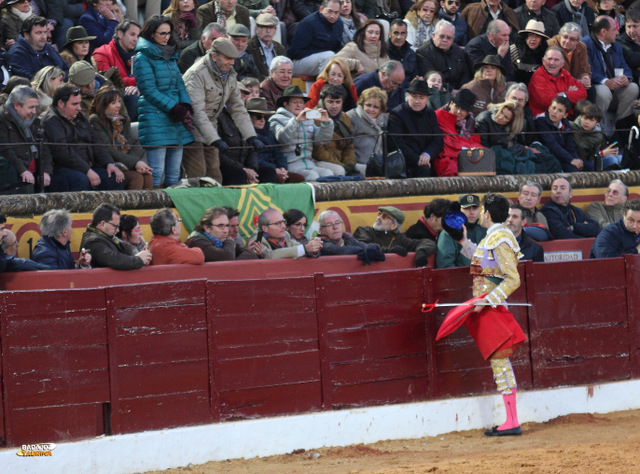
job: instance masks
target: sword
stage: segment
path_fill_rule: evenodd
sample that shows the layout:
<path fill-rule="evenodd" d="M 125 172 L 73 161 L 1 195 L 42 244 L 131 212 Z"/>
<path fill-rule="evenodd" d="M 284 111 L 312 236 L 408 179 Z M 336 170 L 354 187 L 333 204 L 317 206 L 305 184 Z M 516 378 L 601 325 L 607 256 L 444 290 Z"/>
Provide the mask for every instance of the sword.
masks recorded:
<path fill-rule="evenodd" d="M 430 312 L 437 307 L 445 307 L 470 306 L 491 306 L 491 303 L 478 303 L 480 304 L 462 302 L 464 303 L 439 303 L 439 299 L 435 303 L 429 304 L 423 303 L 421 311 L 425 313 Z M 532 306 L 532 303 L 508 303 L 508 306 Z"/>

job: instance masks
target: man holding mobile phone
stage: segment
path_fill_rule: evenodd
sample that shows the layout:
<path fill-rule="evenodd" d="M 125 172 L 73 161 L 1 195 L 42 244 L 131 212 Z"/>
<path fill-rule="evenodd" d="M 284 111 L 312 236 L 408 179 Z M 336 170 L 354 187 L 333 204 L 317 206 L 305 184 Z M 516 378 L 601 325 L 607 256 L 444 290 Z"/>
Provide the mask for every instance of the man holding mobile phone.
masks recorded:
<path fill-rule="evenodd" d="M 254 234 L 249 240 L 248 246 L 251 247 L 253 243 L 257 241 L 262 243 L 262 252 L 259 257 L 264 259 L 283 258 L 291 258 L 295 259 L 306 256 L 309 257 L 318 257 L 323 246 L 322 240 L 318 237 L 312 238 L 305 244 L 299 244 L 292 239 L 286 228 L 286 221 L 280 211 L 273 209 L 267 209 L 260 214 Z"/>

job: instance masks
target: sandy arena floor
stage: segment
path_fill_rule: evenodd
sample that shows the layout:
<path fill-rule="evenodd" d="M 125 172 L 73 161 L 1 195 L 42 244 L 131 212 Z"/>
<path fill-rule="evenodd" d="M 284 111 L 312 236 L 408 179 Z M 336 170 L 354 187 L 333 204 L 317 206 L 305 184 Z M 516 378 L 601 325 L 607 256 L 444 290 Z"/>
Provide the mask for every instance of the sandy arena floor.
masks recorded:
<path fill-rule="evenodd" d="M 531 423 L 523 424 L 523 436 L 508 438 L 487 438 L 478 430 L 445 434 L 437 437 L 414 440 L 383 441 L 369 445 L 357 445 L 341 448 L 326 448 L 297 452 L 265 458 L 236 459 L 156 472 L 169 473 L 385 473 L 578 473 L 640 473 L 640 409 L 603 415 L 580 414 L 565 416 L 541 424 Z"/>

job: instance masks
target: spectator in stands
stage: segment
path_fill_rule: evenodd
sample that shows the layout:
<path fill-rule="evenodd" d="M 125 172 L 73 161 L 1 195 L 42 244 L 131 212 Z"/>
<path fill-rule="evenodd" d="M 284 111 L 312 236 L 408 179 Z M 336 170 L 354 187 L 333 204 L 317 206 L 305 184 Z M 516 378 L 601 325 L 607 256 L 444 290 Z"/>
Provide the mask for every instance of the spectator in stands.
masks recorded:
<path fill-rule="evenodd" d="M 118 208 L 108 203 L 102 203 L 93 213 L 92 220 L 82 238 L 81 247 L 87 250 L 92 256 L 92 267 L 104 267 L 122 270 L 129 270 L 141 268 L 151 263 L 152 255 L 148 250 L 143 250 L 136 253 L 133 247 L 114 236 L 119 228 L 120 218 L 120 212 Z"/>
<path fill-rule="evenodd" d="M 316 76 L 321 72 L 328 61 L 340 50 L 342 43 L 343 24 L 340 18 L 341 5 L 339 0 L 323 0 L 322 5 L 319 10 L 304 18 L 299 24 L 288 50 L 288 55 L 293 61 L 294 70 L 295 74 Z"/>
<path fill-rule="evenodd" d="M 163 11 L 163 15 L 170 17 L 174 27 L 174 33 L 179 53 L 180 52 L 195 42 L 200 38 L 202 31 L 202 23 L 196 17 L 196 13 L 199 6 L 197 0 L 171 0 L 169 7 Z"/>
<path fill-rule="evenodd" d="M 440 20 L 437 24 L 435 28 L 434 34 L 431 40 L 420 46 L 416 52 L 418 63 L 418 74 L 423 76 L 430 71 L 437 71 L 442 75 L 443 83 L 443 88 L 450 92 L 459 89 L 465 84 L 471 80 L 471 67 L 463 49 L 454 43 L 455 29 L 453 25 L 445 20 Z"/>
<path fill-rule="evenodd" d="M 351 121 L 348 115 L 342 111 L 342 105 L 347 94 L 344 88 L 335 84 L 328 84 L 321 90 L 320 97 L 319 108 L 326 110 L 334 125 L 333 140 L 326 144 L 315 144 L 313 147 L 313 158 L 317 161 L 334 164 L 332 171 L 337 175 L 359 175 L 356 165 L 353 135 L 351 129 Z"/>
<path fill-rule="evenodd" d="M 515 43 L 510 46 L 510 53 L 513 64 L 515 81 L 529 83 L 531 77 L 534 72 L 542 63 L 542 59 L 547 49 L 547 41 L 549 38 L 544 32 L 544 25 L 541 21 L 530 20 L 525 29 L 519 31 Z"/>
<path fill-rule="evenodd" d="M 436 261 L 435 268 L 445 268 L 469 266 L 471 260 L 461 253 L 462 246 L 445 231 L 438 235 L 437 244 Z M 464 195 L 460 195 L 458 201 L 461 207 L 461 211 L 467 218 L 466 228 L 467 230 L 467 239 L 474 243 L 479 243 L 486 235 L 487 229 L 481 225 L 479 221 L 480 213 L 480 201 L 478 195 L 469 194 Z"/>
<path fill-rule="evenodd" d="M 512 83 L 507 90 L 505 100 L 515 101 L 524 110 L 523 123 L 523 132 L 516 137 L 518 143 L 527 146 L 531 146 L 537 139 L 533 114 L 528 104 L 529 96 L 527 85 L 523 83 Z"/>
<path fill-rule="evenodd" d="M 563 69 L 569 72 L 571 76 L 582 84 L 587 92 L 587 98 L 591 101 L 595 101 L 595 90 L 592 86 L 591 81 L 591 68 L 589 64 L 586 45 L 580 40 L 581 36 L 581 30 L 579 25 L 572 22 L 568 22 L 561 26 L 558 34 L 550 39 L 547 43 L 549 47 L 555 46 L 561 48 L 564 59 Z"/>
<path fill-rule="evenodd" d="M 72 235 L 72 220 L 71 215 L 66 209 L 53 209 L 46 212 L 41 218 L 40 225 L 42 236 L 37 242 L 32 252 L 31 259 L 36 262 L 46 266 L 50 269 L 67 270 L 82 268 L 90 268 L 92 256 L 86 249 L 81 249 L 78 260 L 75 262 L 70 249 L 70 243 Z"/>
<path fill-rule="evenodd" d="M 476 37 L 468 42 L 465 51 L 470 64 L 475 64 L 481 62 L 489 55 L 497 57 L 504 69 L 505 81 L 512 81 L 514 74 L 513 66 L 509 52 L 509 40 L 511 31 L 511 27 L 505 22 L 501 20 L 493 20 L 488 25 L 486 33 Z M 467 8 L 484 3 L 484 0 L 480 3 L 470 4 Z"/>
<path fill-rule="evenodd" d="M 202 249 L 198 248 L 190 248 L 186 245 L 180 242 L 181 226 L 181 221 L 170 208 L 162 208 L 155 212 L 150 221 L 150 225 L 153 235 L 153 237 L 149 243 L 149 249 L 152 254 L 152 265 L 177 264 L 191 264 L 200 265 L 204 263 L 205 259 Z"/>
<path fill-rule="evenodd" d="M 23 0 L 5 0 L 2 6 L 1 24 L 2 30 L 2 36 L 4 40 L 2 47 L 9 48 L 15 44 L 21 32 L 22 25 L 23 21 L 34 14 L 33 9 L 29 1 Z"/>
<path fill-rule="evenodd" d="M 324 69 L 320 74 L 317 79 L 312 85 L 308 93 L 309 101 L 307 105 L 312 108 L 317 105 L 320 98 L 320 91 L 328 84 L 333 84 L 342 86 L 346 92 L 343 107 L 344 112 L 355 108 L 358 95 L 348 67 L 343 58 L 333 57 L 326 65 Z"/>
<path fill-rule="evenodd" d="M 503 102 L 506 94 L 505 70 L 498 57 L 492 55 L 488 55 L 481 61 L 473 65 L 475 72 L 473 80 L 463 85 L 462 88 L 467 89 L 474 93 L 476 99 L 472 111 L 475 117 L 479 117 L 480 113 L 486 110 L 489 104 L 497 104 Z"/>
<path fill-rule="evenodd" d="M 246 7 L 237 4 L 237 0 L 212 0 L 198 8 L 197 13 L 197 17 L 200 21 L 202 25 L 207 25 L 211 23 L 217 23 L 228 29 L 234 24 L 239 23 L 250 29 L 251 28 L 249 11 Z"/>
<path fill-rule="evenodd" d="M 195 177 L 208 176 L 223 184 L 224 177 L 221 171 L 221 154 L 229 154 L 229 146 L 219 134 L 217 121 L 225 107 L 241 133 L 240 142 L 243 138 L 252 145 L 256 151 L 262 147 L 262 143 L 256 138 L 256 133 L 241 98 L 237 85 L 236 73 L 233 69 L 233 64 L 238 55 L 237 50 L 230 40 L 218 37 L 212 44 L 210 52 L 201 60 L 188 70 L 184 77 L 186 89 L 194 106 L 195 144 L 185 149 L 183 166 L 187 177 Z M 229 184 L 249 179 L 253 183 L 257 177 L 257 155 L 254 170 L 248 167 L 246 172 L 240 167 L 233 167 L 239 171 L 235 174 L 229 169 Z M 232 166 L 229 162 L 226 167 Z"/>
<path fill-rule="evenodd" d="M 5 104 L 8 99 L 10 93 L 17 87 L 21 85 L 25 85 L 31 87 L 31 82 L 27 79 L 23 77 L 18 76 L 13 76 L 8 80 L 6 84 L 2 89 L 0 93 L 0 106 Z M 63 74 L 63 81 L 64 79 L 64 72 Z"/>
<path fill-rule="evenodd" d="M 542 66 L 535 71 L 528 86 L 529 90 L 529 104 L 534 117 L 544 113 L 549 107 L 553 99 L 560 94 L 567 98 L 570 103 L 574 104 L 581 100 L 585 99 L 587 95 L 583 84 L 571 76 L 569 72 L 563 68 L 565 63 L 563 49 L 553 46 L 547 49 L 542 61 Z"/>
<path fill-rule="evenodd" d="M 434 27 L 437 20 L 433 21 L 438 11 L 438 3 L 434 0 L 417 0 L 411 7 L 407 13 L 404 21 L 407 26 L 407 40 L 415 50 L 422 46 L 425 41 L 429 41 L 432 37 L 434 32 Z"/>
<path fill-rule="evenodd" d="M 35 143 L 37 135 L 37 130 L 42 126 L 36 115 L 38 103 L 38 94 L 29 87 L 23 85 L 17 87 L 11 92 L 5 105 L 0 108 L 0 156 L 7 160 L 13 169 L 14 182 L 22 184 L 21 190 L 26 193 L 33 193 L 36 182 L 38 178 L 36 171 L 37 167 L 38 149 Z M 49 186 L 53 169 L 51 155 L 48 147 L 42 147 L 42 153 L 39 157 L 40 161 L 39 165 L 43 174 L 43 186 Z"/>
<path fill-rule="evenodd" d="M 187 246 L 193 248 L 199 248 L 204 255 L 206 262 L 218 261 L 241 260 L 257 259 L 262 250 L 262 243 L 252 242 L 250 246 L 245 248 L 229 236 L 229 220 L 226 209 L 222 207 L 212 207 L 206 211 L 186 241 Z"/>
<path fill-rule="evenodd" d="M 120 23 L 116 28 L 114 38 L 108 43 L 96 49 L 92 55 L 92 61 L 98 72 L 103 72 L 108 70 L 112 67 L 116 67 L 125 86 L 125 96 L 139 96 L 136 80 L 133 74 L 132 66 L 135 53 L 134 51 L 137 44 L 141 29 L 139 24 L 133 21 L 127 19 Z"/>
<path fill-rule="evenodd" d="M 147 163 L 145 151 L 141 148 L 138 142 L 132 138 L 129 118 L 120 114 L 121 104 L 120 93 L 115 89 L 107 86 L 102 88 L 97 92 L 89 110 L 89 120 L 94 131 L 97 143 L 104 145 L 117 165 L 124 173 L 125 189 L 130 190 L 153 189 L 152 171 Z"/>
<path fill-rule="evenodd" d="M 90 41 L 91 53 L 97 48 L 108 43 L 114 35 L 116 27 L 123 19 L 123 15 L 119 8 L 114 8 L 115 0 L 88 0 L 86 13 L 80 17 L 78 24 L 84 27 L 88 34 L 96 38 Z"/>
<path fill-rule="evenodd" d="M 312 153 L 313 145 L 327 143 L 333 137 L 334 124 L 325 109 L 317 109 L 320 113 L 320 118 L 316 120 L 307 118 L 307 114 L 312 110 L 305 105 L 309 99 L 303 95 L 298 86 L 291 86 L 284 90 L 283 96 L 278 99 L 276 113 L 268 120 L 278 143 L 282 144 L 282 152 L 286 157 L 289 170 L 303 175 L 307 181 L 315 181 L 321 176 L 332 176 L 338 165 L 324 162 L 318 162 L 312 159 Z"/>
<path fill-rule="evenodd" d="M 407 90 L 406 103 L 397 106 L 390 112 L 388 125 L 390 150 L 397 149 L 401 150 L 405 160 L 408 177 L 427 177 L 431 175 L 431 160 L 436 158 L 443 146 L 443 138 L 434 111 L 427 107 L 428 95 L 428 85 L 423 81 L 415 79 Z"/>
<path fill-rule="evenodd" d="M 585 0 L 564 0 L 559 2 L 552 8 L 552 12 L 557 16 L 559 25 L 563 25 L 569 22 L 572 22 L 578 24 L 583 34 L 587 34 L 595 20 L 595 14 L 593 10 Z"/>
<path fill-rule="evenodd" d="M 574 239 L 594 237 L 599 233 L 600 229 L 598 223 L 589 217 L 578 207 L 571 205 L 572 191 L 571 185 L 565 178 L 559 178 L 553 181 L 551 191 L 551 200 L 542 207 L 541 211 L 547 219 L 549 226 L 549 230 L 555 239 Z"/>
<path fill-rule="evenodd" d="M 39 116 L 48 109 L 53 102 L 52 97 L 56 89 L 65 83 L 65 72 L 61 69 L 55 66 L 46 66 L 38 71 L 31 82 L 31 87 L 35 90 L 38 95 L 38 104 L 37 115 Z"/>
<path fill-rule="evenodd" d="M 274 209 L 267 209 L 261 213 L 258 218 L 257 227 L 249 241 L 249 246 L 253 242 L 262 234 L 261 241 L 263 249 L 259 257 L 264 259 L 283 258 L 291 258 L 296 259 L 304 256 L 309 257 L 319 257 L 322 246 L 322 242 L 320 238 L 316 237 L 310 240 L 305 244 L 300 244 L 294 241 L 286 229 L 286 221 L 281 213 Z"/>
<path fill-rule="evenodd" d="M 77 26 L 68 29 L 66 36 L 67 40 L 60 53 L 61 56 L 69 66 L 72 66 L 75 62 L 84 60 L 88 62 L 90 61 L 89 51 L 90 45 L 90 41 L 95 39 L 95 36 L 89 36 L 83 26 Z"/>
<path fill-rule="evenodd" d="M 405 220 L 404 214 L 398 209 L 392 206 L 383 206 L 378 208 L 378 215 L 373 226 L 359 226 L 354 232 L 353 237 L 359 241 L 369 244 L 378 244 L 384 253 L 395 253 L 404 257 L 409 252 L 416 252 L 415 261 L 415 266 L 420 267 L 425 266 L 429 256 L 435 253 L 436 247 L 433 241 L 428 239 L 420 240 L 411 239 L 401 233 L 401 227 Z"/>
<path fill-rule="evenodd" d="M 239 211 L 233 208 L 225 206 L 224 209 L 226 210 L 229 221 L 229 237 L 240 245 L 244 245 L 243 238 L 239 234 Z"/>
<path fill-rule="evenodd" d="M 140 224 L 138 220 L 134 215 L 128 214 L 122 214 L 120 220 L 120 225 L 119 230 L 117 233 L 117 237 L 123 241 L 131 245 L 138 252 L 143 250 L 147 250 L 147 244 L 144 239 Z"/>
<path fill-rule="evenodd" d="M 640 77 L 640 4 L 634 4 L 626 11 L 625 22 L 625 32 L 618 36 L 617 41 L 622 47 L 624 58 L 627 64 L 630 68 L 633 74 L 634 80 L 637 83 Z"/>
<path fill-rule="evenodd" d="M 491 23 L 494 21 L 502 21 L 510 30 L 517 31 L 519 27 L 518 19 L 515 13 L 504 1 L 498 0 L 481 0 L 480 2 L 468 4 L 461 12 L 461 18 L 468 24 L 468 39 L 471 40 L 487 32 L 490 32 L 492 28 Z M 486 52 L 479 57 L 483 57 L 488 53 Z M 477 61 L 473 57 L 472 62 Z M 500 46 L 496 44 L 496 47 Z"/>
<path fill-rule="evenodd" d="M 640 234 L 640 199 L 634 199 L 626 202 L 623 207 L 624 214 L 622 218 L 607 226 L 599 233 L 594 242 L 590 254 L 590 258 L 611 258 L 620 256 L 626 254 L 636 254 L 640 253 L 640 246 L 638 234 Z"/>
<path fill-rule="evenodd" d="M 109 190 L 124 189 L 124 175 L 115 164 L 106 148 L 95 146 L 96 142 L 90 123 L 81 111 L 81 100 L 80 91 L 69 84 L 57 88 L 53 97 L 53 104 L 42 117 L 42 124 L 45 134 L 45 140 L 52 156 L 54 170 L 49 188 L 49 192 L 83 191 L 92 188 L 98 190 Z"/>
<path fill-rule="evenodd" d="M 616 144 L 617 142 L 609 143 L 605 136 L 600 130 L 599 124 L 602 119 L 602 113 L 596 105 L 586 101 L 582 101 L 586 103 L 584 107 L 576 108 L 578 110 L 576 120 L 571 123 L 574 133 L 574 139 L 579 159 L 594 163 L 594 171 L 600 171 L 610 169 L 620 169 L 621 160 L 623 156 Z"/>
<path fill-rule="evenodd" d="M 356 168 L 362 176 L 365 176 L 366 170 L 366 166 L 372 156 L 382 157 L 382 144 L 381 135 L 383 130 L 386 126 L 387 118 L 387 95 L 384 90 L 378 87 L 371 87 L 361 92 L 358 102 L 357 108 L 352 110 L 347 113 L 351 121 L 351 129 L 354 139 L 354 148 L 356 160 Z"/>
<path fill-rule="evenodd" d="M 211 23 L 203 29 L 200 39 L 185 48 L 180 54 L 178 65 L 180 70 L 183 75 L 199 58 L 203 57 L 210 48 L 214 40 L 221 37 L 226 37 L 226 29 L 217 23 Z"/>
<path fill-rule="evenodd" d="M 306 231 L 308 227 L 307 218 L 305 214 L 298 209 L 292 208 L 284 212 L 283 216 L 286 222 L 286 228 L 292 239 L 296 242 L 304 245 L 309 241 L 306 235 Z"/>
<path fill-rule="evenodd" d="M 43 270 L 47 270 L 51 269 L 47 266 L 29 259 L 19 258 L 18 253 L 19 243 L 14 233 L 11 230 L 5 229 L 2 232 L 3 238 L 1 242 L 2 250 L 5 256 L 6 264 L 4 271 L 9 272 L 32 271 Z"/>
<path fill-rule="evenodd" d="M 233 67 L 237 74 L 238 80 L 241 80 L 247 77 L 259 77 L 259 72 L 252 56 L 246 52 L 247 43 L 250 36 L 250 31 L 243 25 L 237 24 L 231 26 L 228 30 L 228 35 L 231 41 L 238 51 L 238 56 L 235 60 Z"/>
<path fill-rule="evenodd" d="M 526 211 L 523 207 L 516 203 L 511 203 L 509 210 L 509 216 L 505 223 L 515 236 L 523 256 L 522 260 L 531 260 L 535 262 L 544 262 L 544 251 L 541 245 L 538 244 L 530 237 L 523 230 L 527 222 Z"/>
<path fill-rule="evenodd" d="M 450 200 L 439 198 L 435 198 L 424 207 L 423 214 L 416 223 L 407 229 L 405 235 L 410 238 L 418 240 L 423 239 L 427 239 L 431 240 L 435 243 L 439 234 L 443 230 L 442 223 L 442 219 L 449 211 L 451 204 Z"/>
<path fill-rule="evenodd" d="M 418 59 L 412 45 L 407 40 L 407 25 L 400 19 L 395 19 L 391 22 L 388 34 L 389 38 L 387 42 L 387 52 L 390 59 L 400 62 L 403 66 L 405 73 L 405 80 L 403 84 L 407 88 L 411 82 L 418 74 Z"/>
<path fill-rule="evenodd" d="M 354 81 L 354 85 L 359 96 L 366 89 L 373 87 L 377 87 L 383 89 L 387 94 L 387 109 L 391 110 L 405 101 L 405 88 L 403 84 L 405 80 L 405 70 L 400 62 L 391 60 L 381 66 L 378 70 L 371 73 L 359 75 Z"/>
<path fill-rule="evenodd" d="M 632 113 L 633 101 L 638 98 L 639 90 L 638 84 L 633 82 L 633 73 L 625 61 L 621 45 L 616 42 L 616 36 L 619 30 L 615 21 L 610 16 L 598 16 L 593 24 L 591 33 L 583 39 L 587 49 L 596 95 L 596 104 L 604 114 L 602 126 L 605 134 L 612 135 L 612 129 L 626 129 L 633 125 L 635 119 Z M 615 111 L 615 125 L 608 123 L 606 114 L 610 109 Z M 625 130 L 623 139 L 627 138 Z"/>
<path fill-rule="evenodd" d="M 273 40 L 278 24 L 278 19 L 274 14 L 262 13 L 256 19 L 256 27 L 255 34 L 249 41 L 246 48 L 246 52 L 252 56 L 259 72 L 257 77 L 261 82 L 269 76 L 270 66 L 274 58 L 278 56 L 286 56 L 286 50 L 282 44 Z"/>
<path fill-rule="evenodd" d="M 182 158 L 182 146 L 192 142 L 194 138 L 189 129 L 193 129 L 193 109 L 181 75 L 177 65 L 177 49 L 172 37 L 173 25 L 169 19 L 155 15 L 144 25 L 135 49 L 136 53 L 134 68 L 134 73 L 141 96 L 139 102 L 139 126 L 138 131 L 140 143 L 147 148 L 148 163 L 153 170 L 153 187 L 170 186 L 178 183 Z"/>
<path fill-rule="evenodd" d="M 557 16 L 544 6 L 547 0 L 526 0 L 524 3 L 514 10 L 518 20 L 519 29 L 526 29 L 528 23 L 532 20 L 543 23 L 543 32 L 547 37 L 551 37 L 557 34 L 560 27 Z"/>
<path fill-rule="evenodd" d="M 47 42 L 47 19 L 33 15 L 25 20 L 22 25 L 21 35 L 7 53 L 6 59 L 11 75 L 16 75 L 32 79 L 39 70 L 48 65 L 56 66 L 67 72 L 69 67 L 53 46 Z"/>
<path fill-rule="evenodd" d="M 270 75 L 260 83 L 260 95 L 266 99 L 267 103 L 267 107 L 271 110 L 275 110 L 277 101 L 282 95 L 285 89 L 291 86 L 293 75 L 293 62 L 287 56 L 277 56 L 271 61 L 270 68 Z"/>
<path fill-rule="evenodd" d="M 9 259 L 17 257 L 18 253 L 19 243 L 14 233 L 10 230 L 5 228 L 1 231 L 4 237 L 2 241 L 2 249 L 7 258 L 7 264 Z M 11 269 L 7 268 L 6 272 L 7 271 L 18 271 L 20 270 Z"/>
<path fill-rule="evenodd" d="M 93 66 L 89 63 L 84 61 L 74 63 L 69 70 L 69 77 L 68 84 L 80 89 L 82 97 L 81 105 L 83 113 L 88 117 L 90 106 L 95 96 L 96 91 L 107 83 L 107 79 L 103 76 L 98 74 Z"/>
<path fill-rule="evenodd" d="M 275 8 L 271 5 L 269 0 L 240 0 L 240 4 L 246 6 L 249 10 L 251 17 L 256 18 L 259 14 L 269 13 L 267 14 L 277 15 Z"/>
<path fill-rule="evenodd" d="M 381 23 L 376 20 L 366 20 L 354 35 L 354 40 L 343 47 L 336 56 L 342 58 L 348 65 L 351 72 L 356 75 L 373 72 L 377 70 L 381 65 L 389 60 L 386 49 L 386 40 L 383 38 L 384 30 Z"/>
<path fill-rule="evenodd" d="M 439 20 L 443 20 L 451 23 L 454 27 L 455 34 L 454 43 L 459 46 L 463 47 L 466 45 L 468 37 L 468 27 L 466 21 L 461 17 L 460 8 L 461 4 L 460 0 L 440 0 L 440 9 L 438 15 Z"/>
<path fill-rule="evenodd" d="M 521 185 L 517 199 L 519 204 L 525 209 L 525 215 L 526 219 L 525 232 L 536 241 L 546 241 L 550 239 L 550 235 L 548 232 L 548 224 L 545 216 L 537 208 L 541 198 L 542 192 L 542 186 L 538 183 L 534 181 L 527 181 Z"/>
<path fill-rule="evenodd" d="M 340 17 L 343 23 L 343 39 L 342 37 L 343 45 L 353 41 L 356 32 L 360 27 L 363 20 L 358 12 L 356 12 L 356 5 L 353 4 L 352 0 L 343 0 L 341 3 Z M 371 16 L 364 14 L 364 18 L 375 18 L 375 13 Z M 374 7 L 375 9 L 375 2 L 369 2 Z"/>
<path fill-rule="evenodd" d="M 623 209 L 629 197 L 629 191 L 627 186 L 619 179 L 614 179 L 609 184 L 604 196 L 604 203 L 594 202 L 590 203 L 586 210 L 586 215 L 597 222 L 601 230 L 624 217 L 624 213 Z"/>
<path fill-rule="evenodd" d="M 357 255 L 364 265 L 371 264 L 372 261 L 385 261 L 385 255 L 378 244 L 372 243 L 367 244 L 357 240 L 349 233 L 345 232 L 343 222 L 340 216 L 337 212 L 330 210 L 322 211 L 318 216 L 318 221 L 320 228 L 319 235 L 322 240 L 323 244 L 321 255 L 335 256 L 336 255 Z"/>

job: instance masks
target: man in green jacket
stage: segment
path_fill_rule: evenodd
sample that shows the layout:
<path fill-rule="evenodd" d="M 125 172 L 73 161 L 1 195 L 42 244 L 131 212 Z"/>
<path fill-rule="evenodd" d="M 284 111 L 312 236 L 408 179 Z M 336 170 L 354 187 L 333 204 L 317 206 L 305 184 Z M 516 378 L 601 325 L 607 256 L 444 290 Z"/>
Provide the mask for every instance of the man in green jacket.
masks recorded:
<path fill-rule="evenodd" d="M 441 231 L 437 240 L 436 268 L 445 268 L 470 266 L 470 260 L 461 253 L 461 245 L 454 240 L 446 231 Z M 466 225 L 467 231 L 467 238 L 477 245 L 485 237 L 487 229 L 481 226 L 479 222 L 479 207 L 480 201 L 477 195 L 470 194 L 460 195 L 458 200 L 461 206 L 461 210 L 466 216 L 468 220 Z"/>

